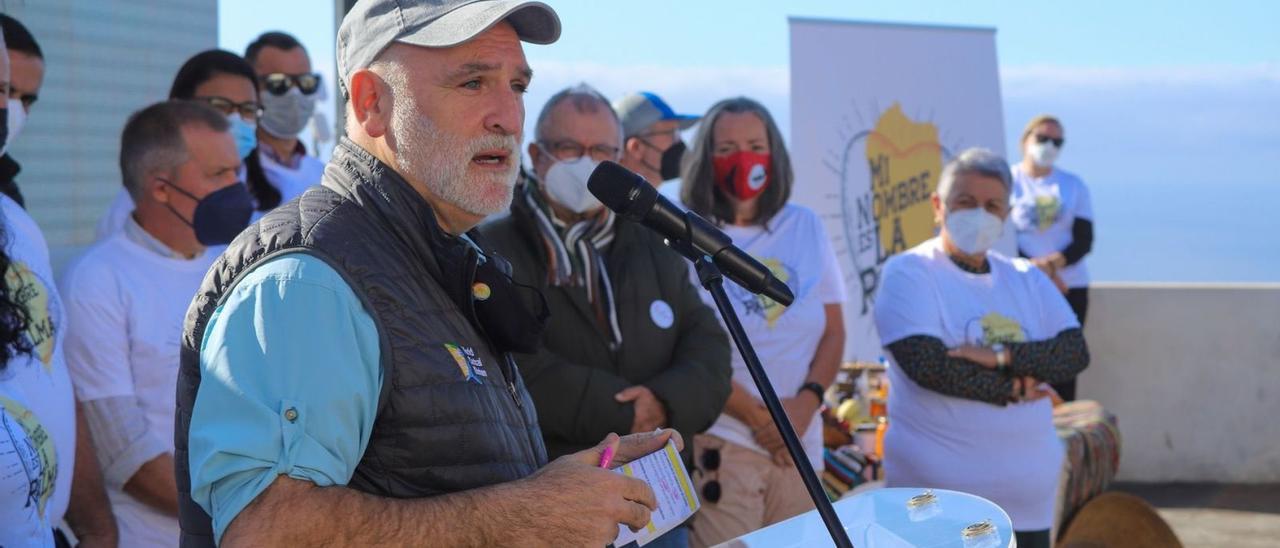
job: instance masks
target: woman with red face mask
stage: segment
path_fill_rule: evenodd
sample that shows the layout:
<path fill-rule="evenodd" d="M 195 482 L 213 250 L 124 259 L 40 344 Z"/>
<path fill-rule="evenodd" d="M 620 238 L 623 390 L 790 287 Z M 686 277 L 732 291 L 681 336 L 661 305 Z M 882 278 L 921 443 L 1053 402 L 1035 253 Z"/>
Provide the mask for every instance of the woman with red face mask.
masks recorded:
<path fill-rule="evenodd" d="M 793 180 L 789 156 L 773 118 L 763 106 L 748 98 L 733 98 L 714 105 L 705 116 L 683 164 L 681 198 L 685 206 L 719 225 L 734 243 L 769 267 L 795 294 L 795 302 L 787 307 L 728 282 L 725 287 L 815 471 L 823 470 L 821 425 L 817 415 L 825 389 L 836 375 L 845 340 L 841 304 L 845 299 L 843 278 L 822 221 L 808 208 L 788 203 Z M 732 393 L 723 413 L 708 431 L 695 437 L 695 480 L 704 505 L 693 522 L 692 546 L 712 546 L 811 509 L 813 505 L 737 349 L 732 357 L 733 373 Z M 711 296 L 703 290 L 703 300 L 712 305 Z"/>

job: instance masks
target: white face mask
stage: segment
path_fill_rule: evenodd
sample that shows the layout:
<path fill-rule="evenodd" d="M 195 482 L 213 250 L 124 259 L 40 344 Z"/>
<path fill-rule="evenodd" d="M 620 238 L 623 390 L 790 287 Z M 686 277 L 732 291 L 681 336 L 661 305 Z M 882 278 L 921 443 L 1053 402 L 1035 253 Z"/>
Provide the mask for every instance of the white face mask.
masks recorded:
<path fill-rule="evenodd" d="M 7 110 L 7 137 L 4 143 L 0 145 L 0 155 L 5 154 L 16 139 L 25 124 L 26 118 L 26 111 L 20 99 L 8 99 Z"/>
<path fill-rule="evenodd" d="M 1060 149 L 1051 142 L 1047 142 L 1041 143 L 1032 141 L 1027 147 L 1027 152 L 1034 164 L 1041 168 L 1051 168 L 1059 155 Z"/>
<path fill-rule="evenodd" d="M 967 254 L 972 255 L 982 254 L 991 249 L 1003 234 L 1005 222 L 998 217 L 980 208 L 971 208 L 963 210 L 948 212 L 944 221 L 949 238 L 954 245 Z"/>
<path fill-rule="evenodd" d="M 265 112 L 259 122 L 260 127 L 269 134 L 280 139 L 291 139 L 297 137 L 307 126 L 315 112 L 316 106 L 316 94 L 308 95 L 303 94 L 295 85 L 283 95 L 278 96 L 266 91 L 261 93 L 261 98 Z"/>
<path fill-rule="evenodd" d="M 556 161 L 547 172 L 543 182 L 550 198 L 562 206 L 576 213 L 582 213 L 596 209 L 603 204 L 588 190 L 587 184 L 590 176 L 599 163 L 585 155 L 573 161 Z"/>

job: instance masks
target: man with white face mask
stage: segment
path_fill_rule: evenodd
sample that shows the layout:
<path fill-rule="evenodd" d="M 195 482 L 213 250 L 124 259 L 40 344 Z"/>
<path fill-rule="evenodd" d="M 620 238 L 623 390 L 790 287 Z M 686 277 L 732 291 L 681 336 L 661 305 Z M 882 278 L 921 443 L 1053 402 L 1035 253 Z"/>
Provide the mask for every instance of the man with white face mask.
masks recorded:
<path fill-rule="evenodd" d="M 257 200 L 259 211 L 268 211 L 302 193 L 307 187 L 319 183 L 325 165 L 308 152 L 298 136 L 311 122 L 323 85 L 320 75 L 314 72 L 307 51 L 296 38 L 283 32 L 274 31 L 262 34 L 246 48 L 245 58 L 258 76 L 259 95 L 265 112 L 257 124 L 258 147 L 246 159 L 246 184 Z"/>
<path fill-rule="evenodd" d="M 1045 383 L 1071 380 L 1089 364 L 1088 350 L 1078 321 L 1051 280 L 1028 260 L 1007 258 L 990 250 L 1001 235 L 1010 210 L 1011 176 L 1005 160 L 984 149 L 966 150 L 944 168 L 932 201 L 941 234 L 887 261 L 873 311 L 877 328 L 890 362 L 889 429 L 884 441 L 886 478 L 890 487 L 946 488 L 979 495 L 994 501 L 1010 513 L 1019 546 L 1048 546 L 1063 450 L 1052 423 L 1051 391 Z"/>
<path fill-rule="evenodd" d="M 1055 165 L 1064 143 L 1064 130 L 1059 120 L 1053 116 L 1043 115 L 1034 118 L 1025 126 L 1022 136 L 1023 160 L 1013 169 L 1012 222 L 1016 229 L 1019 252 L 1060 283 L 1060 287 L 1065 289 L 1067 300 L 1082 326 L 1086 320 L 1090 277 L 1084 259 L 1091 251 L 1094 236 L 1091 200 L 1088 188 L 1079 177 Z M 1075 400 L 1075 379 L 1053 386 L 1066 401 Z"/>
<path fill-rule="evenodd" d="M 0 106 L 0 114 L 7 119 L 7 129 L 0 143 L 0 191 L 25 208 L 25 201 L 15 179 L 22 167 L 8 154 L 10 147 L 23 128 L 32 107 L 38 99 L 45 72 L 45 65 L 42 51 L 34 37 L 21 22 L 6 14 L 0 14 L 0 22 L 6 42 L 10 70 L 9 91 L 6 104 Z"/>
<path fill-rule="evenodd" d="M 519 356 L 517 360 L 533 397 L 549 455 L 555 457 L 588 448 L 608 432 L 648 432 L 660 427 L 673 427 L 687 439 L 709 427 L 719 415 L 729 395 L 731 374 L 727 339 L 712 311 L 703 304 L 690 280 L 686 263 L 646 228 L 617 217 L 587 190 L 587 180 L 600 161 L 618 161 L 622 139 L 619 121 L 608 101 L 592 88 L 582 85 L 558 92 L 545 105 L 536 124 L 536 139 L 527 149 L 535 171 L 517 191 L 510 215 L 481 228 L 486 240 L 512 264 L 514 282 L 540 289 L 551 315 L 537 352 Z M 658 546 L 686 546 L 687 530 L 679 527 L 656 541 Z"/>

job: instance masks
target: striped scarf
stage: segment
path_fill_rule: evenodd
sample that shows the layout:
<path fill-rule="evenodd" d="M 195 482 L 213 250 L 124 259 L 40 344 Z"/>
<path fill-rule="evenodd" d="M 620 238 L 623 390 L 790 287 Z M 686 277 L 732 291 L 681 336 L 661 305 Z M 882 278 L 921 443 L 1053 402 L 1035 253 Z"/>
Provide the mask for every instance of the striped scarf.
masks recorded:
<path fill-rule="evenodd" d="M 569 224 L 555 217 L 550 208 L 542 199 L 536 183 L 530 177 L 522 187 L 521 205 L 527 207 L 547 251 L 548 285 L 559 287 L 585 287 L 588 301 L 596 311 L 597 319 L 612 337 L 610 348 L 616 350 L 622 343 L 613 288 L 601 251 L 611 244 L 614 237 L 615 213 L 605 208 L 600 215 Z"/>

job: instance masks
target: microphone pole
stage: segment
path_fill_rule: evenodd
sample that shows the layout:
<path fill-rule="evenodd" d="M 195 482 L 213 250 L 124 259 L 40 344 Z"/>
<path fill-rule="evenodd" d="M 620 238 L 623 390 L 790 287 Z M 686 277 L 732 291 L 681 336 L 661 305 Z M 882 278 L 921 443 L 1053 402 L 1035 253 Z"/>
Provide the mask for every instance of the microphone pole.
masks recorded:
<path fill-rule="evenodd" d="M 824 523 L 835 546 L 842 548 L 854 548 L 848 536 L 805 453 L 798 437 L 724 289 L 724 276 L 711 257 L 696 250 L 692 244 L 693 225 L 704 220 L 695 213 L 686 211 L 684 217 L 685 237 L 678 240 L 667 239 L 667 244 L 693 262 L 701 284 L 712 296 L 718 310 L 746 365 L 766 407 L 798 471 L 807 491 Z"/>

